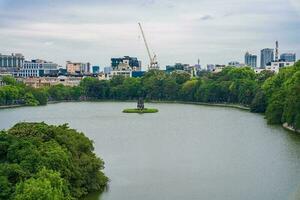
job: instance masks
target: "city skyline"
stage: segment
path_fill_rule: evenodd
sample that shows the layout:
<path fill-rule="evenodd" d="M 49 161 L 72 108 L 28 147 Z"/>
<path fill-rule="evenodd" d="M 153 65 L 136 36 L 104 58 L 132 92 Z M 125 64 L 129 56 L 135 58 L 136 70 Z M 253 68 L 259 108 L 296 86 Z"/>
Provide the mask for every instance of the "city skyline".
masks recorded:
<path fill-rule="evenodd" d="M 56 62 L 65 67 L 65 61 L 70 60 L 88 62 L 102 66 L 110 66 L 110 57 L 135 56 L 141 59 L 145 70 L 149 60 L 138 27 L 138 22 L 142 23 L 152 52 L 157 53 L 158 61 L 162 67 L 177 62 L 196 64 L 199 57 L 203 66 L 207 64 L 227 63 L 231 61 L 243 61 L 244 56 L 247 51 L 252 54 L 257 55 L 260 61 L 260 50 L 266 48 L 275 48 L 275 41 L 279 40 L 280 54 L 293 52 L 300 56 L 300 40 L 298 36 L 300 32 L 300 3 L 295 0 L 285 1 L 281 0 L 245 1 L 235 4 L 236 0 L 216 1 L 203 0 L 199 1 L 192 0 L 185 3 L 178 1 L 133 0 L 121 1 L 114 0 L 109 2 L 88 0 L 83 3 L 76 1 L 71 2 L 65 1 L 38 1 L 30 0 L 25 2 L 18 0 L 13 2 L 6 0 L 0 0 L 0 19 L 1 33 L 0 52 L 4 54 L 21 53 L 27 58 L 39 58 Z"/>

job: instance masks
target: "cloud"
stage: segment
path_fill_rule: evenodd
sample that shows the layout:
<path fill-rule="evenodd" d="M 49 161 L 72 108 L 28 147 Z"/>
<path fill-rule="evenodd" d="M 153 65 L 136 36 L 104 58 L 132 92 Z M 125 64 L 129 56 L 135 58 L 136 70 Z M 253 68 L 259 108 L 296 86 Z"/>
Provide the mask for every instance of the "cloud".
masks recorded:
<path fill-rule="evenodd" d="M 201 17 L 198 19 L 205 21 L 206 20 L 210 20 L 214 19 L 213 16 L 209 15 L 205 15 Z"/>
<path fill-rule="evenodd" d="M 287 4 L 285 0 L 189 0 L 185 1 L 173 0 L 90 0 L 83 1 L 79 0 L 70 1 L 66 0 L 13 0 L 0 0 L 0 53 L 23 52 L 28 59 L 40 57 L 51 60 L 63 65 L 66 60 L 89 61 L 94 64 L 109 65 L 110 57 L 127 55 L 138 56 L 146 66 L 148 61 L 146 52 L 137 23 L 142 22 L 151 51 L 156 52 L 162 66 L 176 62 L 195 63 L 199 56 L 203 63 L 226 63 L 230 60 L 238 60 L 243 61 L 243 54 L 248 50 L 258 54 L 260 49 L 267 47 L 272 47 L 275 40 L 280 40 L 283 48 L 300 53 L 299 45 L 300 41 L 299 32 L 300 22 L 295 10 L 299 4 L 297 0 L 290 0 L 293 4 Z"/>

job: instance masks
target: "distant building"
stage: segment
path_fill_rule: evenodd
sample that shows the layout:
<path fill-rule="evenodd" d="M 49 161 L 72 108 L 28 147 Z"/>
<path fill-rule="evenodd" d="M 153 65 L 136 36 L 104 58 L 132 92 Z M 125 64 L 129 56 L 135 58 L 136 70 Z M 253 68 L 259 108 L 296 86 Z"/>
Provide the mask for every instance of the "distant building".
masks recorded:
<path fill-rule="evenodd" d="M 188 73 L 191 69 L 191 66 L 189 64 L 175 63 L 175 65 L 167 65 L 166 68 L 166 73 L 170 73 L 174 71 L 188 71 Z"/>
<path fill-rule="evenodd" d="M 111 74 L 113 76 L 124 76 L 126 78 L 132 77 L 132 71 L 130 70 L 113 70 Z"/>
<path fill-rule="evenodd" d="M 95 74 L 99 74 L 100 72 L 100 67 L 98 66 L 92 66 L 92 73 Z"/>
<path fill-rule="evenodd" d="M 207 64 L 207 71 L 211 71 L 210 72 L 214 71 L 215 67 L 215 65 L 213 64 Z"/>
<path fill-rule="evenodd" d="M 113 76 L 114 76 L 118 75 L 123 76 L 127 78 L 128 77 L 132 77 L 132 73 L 133 69 L 129 64 L 128 62 L 120 62 L 117 67 L 113 68 L 113 69 L 110 74 Z"/>
<path fill-rule="evenodd" d="M 132 77 L 134 77 L 135 78 L 144 76 L 146 72 L 144 71 L 132 71 Z"/>
<path fill-rule="evenodd" d="M 81 75 L 86 74 L 90 74 L 90 63 L 86 63 L 76 62 L 67 61 L 66 66 L 67 72 L 72 75 L 80 74 Z"/>
<path fill-rule="evenodd" d="M 222 71 L 226 66 L 227 65 L 215 64 L 207 64 L 207 71 L 214 73 L 217 73 Z"/>
<path fill-rule="evenodd" d="M 131 68 L 132 71 L 141 71 L 141 61 L 140 61 L 135 57 L 125 56 L 121 58 L 111 58 L 111 68 L 112 66 L 113 70 L 116 70 L 119 66 L 120 65 L 125 66 L 125 65 Z"/>
<path fill-rule="evenodd" d="M 202 70 L 201 65 L 199 64 L 197 64 L 194 66 L 197 72 Z"/>
<path fill-rule="evenodd" d="M 277 61 L 274 61 L 269 64 L 271 65 L 267 65 L 265 69 L 277 73 L 279 72 L 280 68 L 293 66 L 295 63 L 296 62 L 291 62 L 279 61 L 275 62 Z"/>
<path fill-rule="evenodd" d="M 228 63 L 228 66 L 237 67 L 244 67 L 245 65 L 246 64 L 242 63 L 236 61 L 232 61 Z"/>
<path fill-rule="evenodd" d="M 280 59 L 281 61 L 290 62 L 296 62 L 296 54 L 294 53 L 284 53 L 280 55 Z"/>
<path fill-rule="evenodd" d="M 112 72 L 113 68 L 111 67 L 104 67 L 104 71 L 103 69 L 104 74 L 110 74 Z"/>
<path fill-rule="evenodd" d="M 63 68 L 59 68 L 59 70 L 58 75 L 61 76 L 67 76 L 67 69 Z"/>
<path fill-rule="evenodd" d="M 246 52 L 245 57 L 245 65 L 248 66 L 253 67 L 251 68 L 256 68 L 257 66 L 257 56 L 255 55 L 253 55 L 248 52 Z"/>
<path fill-rule="evenodd" d="M 33 77 L 52 76 L 57 76 L 59 71 L 59 65 L 55 63 L 44 61 L 45 60 L 35 59 L 37 60 L 26 61 L 23 63 L 23 67 L 20 68 L 17 72 L 17 76 L 20 77 Z"/>
<path fill-rule="evenodd" d="M 267 49 L 262 49 L 261 52 L 261 61 L 260 66 L 261 68 L 265 68 L 268 65 L 273 61 L 274 61 L 274 49 L 266 48 Z"/>
<path fill-rule="evenodd" d="M 0 54 L 0 71 L 3 72 L 10 72 L 11 74 L 15 74 L 15 73 L 18 69 L 22 67 L 25 59 L 23 55 L 19 53 L 15 53 L 17 54 L 5 55 Z"/>
<path fill-rule="evenodd" d="M 82 77 L 72 77 L 60 76 L 58 77 L 34 77 L 22 79 L 23 83 L 31 87 L 38 88 L 47 86 L 51 86 L 61 84 L 65 86 L 71 86 L 71 87 L 80 85 L 79 84 L 82 79 Z"/>
<path fill-rule="evenodd" d="M 228 63 L 228 66 L 235 66 L 235 67 L 240 65 L 240 63 L 236 61 L 232 61 Z"/>
<path fill-rule="evenodd" d="M 224 65 L 216 64 L 214 70 L 211 72 L 216 73 L 217 73 L 221 72 L 225 67 L 226 69 L 226 65 Z"/>

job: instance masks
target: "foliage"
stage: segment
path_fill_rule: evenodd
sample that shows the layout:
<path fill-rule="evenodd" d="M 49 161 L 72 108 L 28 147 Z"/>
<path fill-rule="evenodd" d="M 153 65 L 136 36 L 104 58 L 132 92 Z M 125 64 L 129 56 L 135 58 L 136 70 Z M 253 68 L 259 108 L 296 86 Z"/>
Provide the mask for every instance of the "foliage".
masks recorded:
<path fill-rule="evenodd" d="M 108 180 L 102 171 L 104 167 L 104 162 L 93 153 L 93 146 L 92 141 L 74 129 L 70 129 L 67 125 L 55 126 L 51 126 L 44 123 L 19 123 L 7 131 L 0 132 L 0 186 L 1 190 L 0 195 L 2 199 L 55 199 L 77 199 L 92 191 L 104 191 Z"/>
<path fill-rule="evenodd" d="M 16 190 L 14 195 L 14 199 L 17 200 L 35 200 L 39 199 L 44 200 L 71 200 L 72 198 L 70 194 L 69 190 L 66 185 L 65 180 L 61 177 L 59 173 L 52 170 L 47 170 L 45 167 L 34 176 L 24 181 L 17 184 L 16 186 Z"/>
<path fill-rule="evenodd" d="M 145 108 L 141 110 L 142 109 L 137 109 L 138 108 L 134 109 L 124 109 L 123 112 L 126 113 L 157 113 L 158 111 L 158 109 L 152 108 Z"/>
<path fill-rule="evenodd" d="M 107 99 L 120 100 L 133 100 L 142 97 L 148 100 L 175 100 L 214 103 L 221 103 L 240 104 L 250 107 L 252 112 L 265 113 L 268 123 L 286 123 L 296 128 L 300 128 L 300 114 L 299 80 L 300 62 L 297 62 L 294 66 L 282 68 L 278 74 L 265 70 L 258 74 L 254 73 L 253 69 L 246 67 L 242 68 L 228 67 L 224 68 L 221 72 L 217 73 L 201 72 L 198 78 L 191 79 L 189 74 L 181 71 L 176 71 L 168 74 L 163 71 L 155 70 L 151 70 L 140 78 L 126 78 L 122 76 L 115 76 L 110 80 L 99 80 L 96 78 L 88 77 L 83 79 L 78 87 L 68 87 L 60 85 L 37 89 L 27 87 L 14 81 L 10 76 L 6 78 L 6 86 L 0 87 L 0 105 L 20 104 L 31 105 L 45 105 L 49 101 L 78 100 L 82 99 L 91 100 L 103 100 Z"/>
<path fill-rule="evenodd" d="M 272 77 L 267 79 L 262 86 L 262 88 L 266 96 L 267 105 L 266 114 L 267 121 L 272 124 L 287 123 L 296 129 L 300 129 L 300 62 L 298 61 L 293 67 L 289 67 L 281 69 L 279 73 Z"/>

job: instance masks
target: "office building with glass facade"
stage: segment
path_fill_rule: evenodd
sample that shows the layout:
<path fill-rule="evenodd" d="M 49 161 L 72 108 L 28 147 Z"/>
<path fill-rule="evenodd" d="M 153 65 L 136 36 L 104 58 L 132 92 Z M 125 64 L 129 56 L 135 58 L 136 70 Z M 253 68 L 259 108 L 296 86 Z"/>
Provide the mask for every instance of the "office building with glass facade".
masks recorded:
<path fill-rule="evenodd" d="M 267 49 L 262 49 L 261 52 L 261 60 L 260 67 L 262 68 L 266 68 L 266 66 L 271 64 L 272 61 L 274 61 L 274 49 L 266 48 Z"/>
<path fill-rule="evenodd" d="M 257 66 L 257 56 L 255 55 L 253 55 L 248 52 L 245 54 L 245 65 L 248 66 L 253 67 L 251 68 L 256 68 Z"/>

